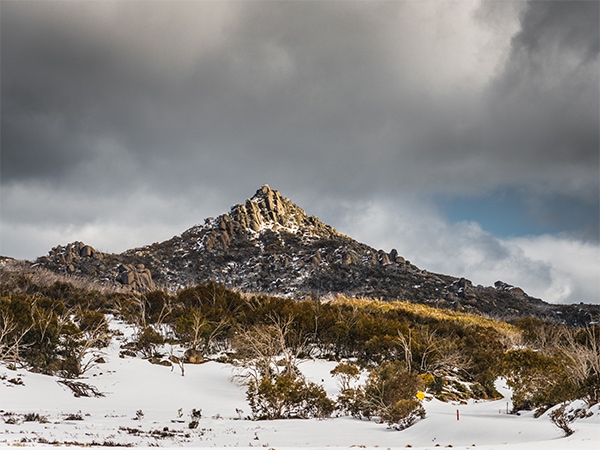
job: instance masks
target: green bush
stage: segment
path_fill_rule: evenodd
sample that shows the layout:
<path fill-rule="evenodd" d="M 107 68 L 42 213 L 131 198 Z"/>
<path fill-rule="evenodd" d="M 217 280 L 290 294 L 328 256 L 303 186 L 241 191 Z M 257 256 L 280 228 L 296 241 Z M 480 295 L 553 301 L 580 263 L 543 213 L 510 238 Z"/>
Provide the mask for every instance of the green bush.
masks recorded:
<path fill-rule="evenodd" d="M 322 387 L 299 376 L 288 374 L 277 376 L 264 376 L 259 381 L 252 380 L 248 383 L 247 398 L 254 418 L 258 420 L 267 420 L 291 418 L 323 418 L 331 415 L 335 407 L 334 402 L 329 399 Z"/>
<path fill-rule="evenodd" d="M 148 326 L 142 330 L 137 339 L 136 345 L 137 349 L 141 351 L 146 357 L 150 357 L 154 356 L 155 352 L 156 346 L 160 345 L 164 343 L 164 339 L 162 335 L 150 326 Z"/>
<path fill-rule="evenodd" d="M 409 427 L 418 419 L 425 417 L 425 411 L 416 396 L 418 392 L 424 389 L 424 385 L 422 379 L 414 373 L 408 371 L 403 363 L 396 361 L 392 362 L 385 362 L 371 371 L 363 392 L 358 396 L 362 398 L 362 414 L 367 417 L 376 416 L 380 417 L 381 421 L 386 422 L 391 428 L 402 429 Z"/>
<path fill-rule="evenodd" d="M 503 368 L 507 383 L 513 390 L 512 398 L 514 411 L 525 410 L 530 410 L 538 408 L 543 411 L 550 407 L 567 400 L 577 398 L 576 387 L 568 375 L 565 362 L 559 354 L 549 355 L 528 349 L 509 350 L 504 356 Z"/>

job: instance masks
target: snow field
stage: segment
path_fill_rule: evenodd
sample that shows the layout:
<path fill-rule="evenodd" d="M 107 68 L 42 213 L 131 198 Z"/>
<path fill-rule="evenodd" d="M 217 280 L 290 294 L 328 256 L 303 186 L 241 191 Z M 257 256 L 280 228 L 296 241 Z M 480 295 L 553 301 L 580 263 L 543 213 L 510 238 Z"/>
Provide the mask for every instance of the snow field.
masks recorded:
<path fill-rule="evenodd" d="M 496 449 L 517 450 L 600 449 L 600 410 L 596 404 L 593 416 L 577 420 L 572 426 L 576 433 L 567 439 L 550 421 L 547 413 L 536 419 L 530 411 L 515 415 L 505 413 L 511 406 L 509 389 L 499 383 L 498 388 L 505 398 L 497 401 L 470 401 L 465 404 L 444 403 L 434 399 L 424 400 L 427 417 L 404 431 L 394 431 L 379 423 L 347 417 L 340 417 L 323 420 L 297 420 L 257 421 L 247 420 L 250 410 L 245 398 L 245 389 L 233 378 L 240 372 L 234 366 L 211 361 L 198 365 L 186 364 L 184 377 L 178 368 L 153 365 L 141 358 L 119 357 L 120 347 L 126 337 L 113 340 L 110 347 L 104 351 L 106 363 L 97 365 L 79 381 L 91 384 L 106 396 L 97 398 L 75 397 L 67 387 L 57 383 L 58 378 L 0 367 L 0 443 L 0 447 L 70 445 L 76 447 L 91 445 L 128 445 L 144 447 L 262 447 L 280 449 L 293 447 L 314 448 L 413 448 Z M 339 390 L 337 382 L 329 373 L 337 363 L 319 360 L 301 361 L 299 367 L 310 380 L 323 385 L 331 398 L 335 398 Z M 36 413 L 46 419 L 45 423 L 24 420 L 25 414 Z M 132 330 L 113 321 L 112 326 L 117 326 L 129 337 Z M 201 418 L 192 418 L 192 411 L 202 409 Z M 17 385 L 7 380 L 21 378 L 24 385 Z M 70 417 L 81 416 L 82 420 L 66 420 Z M 189 428 L 193 421 L 197 422 L 196 428 Z"/>

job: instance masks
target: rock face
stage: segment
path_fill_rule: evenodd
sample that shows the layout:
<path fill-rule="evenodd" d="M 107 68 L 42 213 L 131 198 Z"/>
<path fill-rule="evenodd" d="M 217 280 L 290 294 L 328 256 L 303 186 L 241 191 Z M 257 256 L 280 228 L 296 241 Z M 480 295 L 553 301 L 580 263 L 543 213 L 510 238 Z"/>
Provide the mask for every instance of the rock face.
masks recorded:
<path fill-rule="evenodd" d="M 394 249 L 389 252 L 378 250 L 354 240 L 322 222 L 265 184 L 249 199 L 232 207 L 228 213 L 205 221 L 166 241 L 114 254 L 100 253 L 90 246 L 79 242 L 53 248 L 47 257 L 38 258 L 37 264 L 59 272 L 89 277 L 122 289 L 137 292 L 152 290 L 158 286 L 172 290 L 212 281 L 238 290 L 297 298 L 327 296 L 333 294 L 389 300 L 407 300 L 441 307 L 487 314 L 497 317 L 520 317 L 536 313 L 559 317 L 546 303 L 528 296 L 522 289 L 500 282 L 493 287 L 475 286 L 467 279 L 432 273 L 414 266 Z"/>
<path fill-rule="evenodd" d="M 118 258 L 114 255 L 97 252 L 92 246 L 77 241 L 66 245 L 54 247 L 46 257 L 38 258 L 37 263 L 43 266 L 61 273 L 66 273 L 79 276 L 89 276 L 106 284 L 126 290 L 138 292 L 143 292 L 156 289 L 150 270 L 146 269 L 143 264 L 134 265 L 120 263 Z"/>
<path fill-rule="evenodd" d="M 315 216 L 308 217 L 305 211 L 287 199 L 281 196 L 279 192 L 271 189 L 268 185 L 263 185 L 254 196 L 243 204 L 237 205 L 232 208 L 230 215 L 223 215 L 220 229 L 232 233 L 236 230 L 250 231 L 257 233 L 267 230 L 275 232 L 282 232 L 295 233 L 300 232 L 304 235 L 328 238 L 341 235 L 333 228 L 320 222 Z"/>
<path fill-rule="evenodd" d="M 152 279 L 151 273 L 142 263 L 135 266 L 131 264 L 123 264 L 118 267 L 119 273 L 115 279 L 132 290 L 142 292 L 157 289 Z"/>

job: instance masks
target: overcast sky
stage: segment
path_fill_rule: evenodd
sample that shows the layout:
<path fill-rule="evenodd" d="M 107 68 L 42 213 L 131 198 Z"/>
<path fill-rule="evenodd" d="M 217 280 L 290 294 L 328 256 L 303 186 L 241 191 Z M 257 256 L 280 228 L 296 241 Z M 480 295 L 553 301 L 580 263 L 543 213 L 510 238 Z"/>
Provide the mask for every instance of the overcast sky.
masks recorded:
<path fill-rule="evenodd" d="M 489 285 L 500 279 L 548 301 L 600 303 L 599 193 L 599 83 L 600 3 L 596 1 L 392 1 L 388 2 L 304 1 L 235 2 L 183 1 L 0 1 L 1 62 L 1 202 L 0 255 L 34 260 L 56 245 L 81 240 L 103 251 L 117 252 L 169 238 L 244 201 L 265 183 L 340 231 L 377 248 L 394 249 L 422 269 L 470 278 L 476 284 Z"/>

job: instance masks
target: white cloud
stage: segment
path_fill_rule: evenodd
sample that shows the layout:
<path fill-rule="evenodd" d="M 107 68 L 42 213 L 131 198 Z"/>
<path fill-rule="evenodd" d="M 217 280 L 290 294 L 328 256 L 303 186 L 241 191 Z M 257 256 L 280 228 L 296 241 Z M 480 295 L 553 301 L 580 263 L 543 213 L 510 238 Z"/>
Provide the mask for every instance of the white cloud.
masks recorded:
<path fill-rule="evenodd" d="M 475 222 L 448 223 L 432 206 L 419 199 L 407 199 L 381 200 L 356 206 L 348 206 L 345 218 L 340 230 L 358 240 L 388 251 L 395 247 L 400 254 L 421 268 L 432 271 L 470 279 L 475 284 L 490 285 L 499 280 L 522 288 L 531 296 L 553 303 L 600 303 L 600 247 L 596 244 L 577 241 L 564 236 L 547 235 L 504 239 L 496 237 L 485 231 Z"/>
<path fill-rule="evenodd" d="M 199 192 L 198 199 L 192 193 L 177 198 L 150 191 L 142 186 L 136 189 L 126 188 L 116 194 L 91 199 L 85 189 L 76 190 L 63 187 L 53 189 L 43 184 L 33 184 L 26 185 L 19 184 L 3 187 L 1 195 L 3 218 L 0 231 L 0 255 L 32 260 L 43 255 L 54 246 L 75 241 L 82 241 L 95 247 L 101 251 L 119 253 L 127 249 L 166 240 L 192 226 L 203 221 L 205 217 L 222 213 L 219 206 L 224 203 L 214 188 L 205 185 Z"/>
<path fill-rule="evenodd" d="M 550 284 L 539 286 L 540 296 L 548 301 L 560 303 L 573 303 L 582 301 L 588 303 L 600 303 L 600 245 L 578 241 L 566 237 L 546 235 L 541 236 L 523 237 L 512 239 L 511 242 L 523 250 L 525 256 L 536 262 L 543 262 L 548 265 L 551 276 Z"/>

